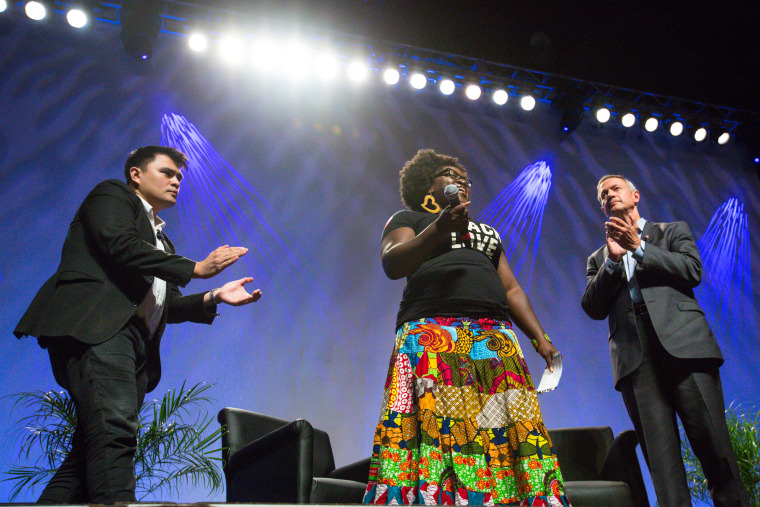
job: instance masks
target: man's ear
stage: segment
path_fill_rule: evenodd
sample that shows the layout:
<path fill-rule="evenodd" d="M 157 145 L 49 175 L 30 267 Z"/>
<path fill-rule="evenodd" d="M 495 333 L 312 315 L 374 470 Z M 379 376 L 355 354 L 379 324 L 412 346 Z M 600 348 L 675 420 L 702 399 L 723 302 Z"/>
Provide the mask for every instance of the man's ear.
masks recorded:
<path fill-rule="evenodd" d="M 638 190 L 635 190 L 632 195 L 634 200 L 634 203 L 638 203 L 640 199 L 640 194 Z"/>
<path fill-rule="evenodd" d="M 138 187 L 140 179 L 141 173 L 142 172 L 140 168 L 136 166 L 132 166 L 129 171 L 130 177 L 130 184 L 133 186 Z"/>

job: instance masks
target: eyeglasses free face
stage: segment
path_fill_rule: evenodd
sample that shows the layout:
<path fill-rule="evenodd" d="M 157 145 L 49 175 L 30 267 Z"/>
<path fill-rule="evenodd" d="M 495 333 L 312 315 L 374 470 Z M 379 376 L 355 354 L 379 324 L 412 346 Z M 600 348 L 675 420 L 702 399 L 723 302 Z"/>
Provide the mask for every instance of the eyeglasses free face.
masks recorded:
<path fill-rule="evenodd" d="M 452 169 L 447 168 L 434 175 L 434 177 L 445 176 L 449 177 L 456 182 L 462 182 L 466 184 L 468 188 L 472 188 L 472 182 L 470 179 L 459 174 Z"/>

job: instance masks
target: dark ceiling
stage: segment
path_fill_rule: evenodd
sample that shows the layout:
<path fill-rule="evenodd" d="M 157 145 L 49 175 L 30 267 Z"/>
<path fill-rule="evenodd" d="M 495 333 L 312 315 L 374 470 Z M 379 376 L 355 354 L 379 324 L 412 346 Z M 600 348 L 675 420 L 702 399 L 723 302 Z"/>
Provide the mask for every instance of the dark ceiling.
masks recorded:
<path fill-rule="evenodd" d="M 731 0 L 723 2 L 683 2 L 671 0 L 631 2 L 614 1 L 478 0 L 284 0 L 278 1 L 196 0 L 189 3 L 232 9 L 270 20 L 327 29 L 389 41 L 607 84 L 734 108 L 760 112 L 760 101 L 756 89 L 760 81 L 758 58 L 760 50 L 760 4 Z"/>

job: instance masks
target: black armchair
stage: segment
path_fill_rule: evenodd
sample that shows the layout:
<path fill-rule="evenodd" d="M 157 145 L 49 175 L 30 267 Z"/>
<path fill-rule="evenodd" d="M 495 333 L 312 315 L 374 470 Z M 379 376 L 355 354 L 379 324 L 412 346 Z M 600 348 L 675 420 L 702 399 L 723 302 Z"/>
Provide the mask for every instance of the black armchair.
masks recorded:
<path fill-rule="evenodd" d="M 313 428 L 307 420 L 287 421 L 236 408 L 223 408 L 218 415 L 218 422 L 227 429 L 222 438 L 227 502 L 268 503 L 361 503 L 369 474 L 369 458 L 336 470 L 328 434 L 323 431 Z"/>
<path fill-rule="evenodd" d="M 610 427 L 584 427 L 580 428 L 550 429 L 549 433 L 565 483 L 567 497 L 574 507 L 599 506 L 630 507 L 649 507 L 649 502 L 636 452 L 638 440 L 633 430 L 624 430 L 615 439 Z"/>

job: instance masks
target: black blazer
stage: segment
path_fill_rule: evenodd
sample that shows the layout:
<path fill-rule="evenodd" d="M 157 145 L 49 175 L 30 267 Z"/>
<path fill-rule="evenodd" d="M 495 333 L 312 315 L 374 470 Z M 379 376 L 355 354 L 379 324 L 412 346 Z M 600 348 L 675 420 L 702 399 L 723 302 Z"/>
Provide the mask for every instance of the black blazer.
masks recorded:
<path fill-rule="evenodd" d="M 686 222 L 656 223 L 647 221 L 641 236 L 646 242 L 643 259 L 636 267 L 635 274 L 656 333 L 665 350 L 674 357 L 686 359 L 713 359 L 722 365 L 723 359 L 716 340 L 696 299 L 693 290 L 701 282 L 702 266 L 696 243 Z M 622 265 L 612 274 L 603 266 L 608 252 L 605 245 L 593 253 L 587 260 L 587 286 L 582 299 L 582 308 L 591 318 L 599 320 L 609 318 L 609 343 L 615 384 L 617 389 L 619 380 L 634 371 L 641 363 L 642 349 L 638 334 L 625 271 Z"/>
<path fill-rule="evenodd" d="M 186 285 L 190 281 L 195 262 L 175 254 L 173 246 L 167 239 L 167 253 L 155 247 L 156 238 L 142 202 L 133 189 L 118 180 L 107 180 L 96 186 L 87 196 L 74 217 L 63 246 L 60 264 L 56 272 L 40 289 L 14 331 L 16 336 L 55 337 L 68 336 L 89 344 L 101 343 L 113 337 L 129 320 L 152 285 L 153 277 L 158 276 L 167 282 L 167 299 L 159 325 L 148 345 L 149 392 L 155 387 L 160 376 L 159 342 L 166 324 L 190 321 L 211 324 L 215 315 L 215 308 L 206 309 L 203 304 L 204 293 L 182 296 L 177 287 Z"/>

